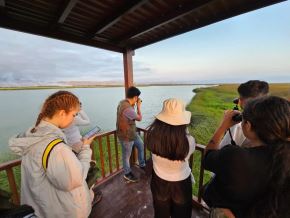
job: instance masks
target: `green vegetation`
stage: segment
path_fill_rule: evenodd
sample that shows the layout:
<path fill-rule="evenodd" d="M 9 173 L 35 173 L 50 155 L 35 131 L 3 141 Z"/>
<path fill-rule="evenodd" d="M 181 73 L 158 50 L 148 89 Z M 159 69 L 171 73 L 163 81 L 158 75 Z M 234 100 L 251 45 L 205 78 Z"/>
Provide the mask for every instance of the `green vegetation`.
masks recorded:
<path fill-rule="evenodd" d="M 274 95 L 286 98 L 286 99 L 290 100 L 290 83 L 285 83 L 283 84 L 270 84 L 270 94 L 273 95 Z"/>
<path fill-rule="evenodd" d="M 198 144 L 206 145 L 210 138 L 213 134 L 219 123 L 222 117 L 224 110 L 233 108 L 233 104 L 232 101 L 237 95 L 235 90 L 237 89 L 237 85 L 222 85 L 224 86 L 219 86 L 207 88 L 202 88 L 194 90 L 196 93 L 196 95 L 191 102 L 187 107 L 187 110 L 191 111 L 192 115 L 190 127 L 190 132 L 195 138 Z M 201 157 L 200 151 L 195 151 L 194 156 L 193 173 L 196 183 L 193 188 L 194 195 L 197 195 Z M 205 171 L 204 178 L 204 184 L 208 181 L 210 177 L 210 173 Z"/>

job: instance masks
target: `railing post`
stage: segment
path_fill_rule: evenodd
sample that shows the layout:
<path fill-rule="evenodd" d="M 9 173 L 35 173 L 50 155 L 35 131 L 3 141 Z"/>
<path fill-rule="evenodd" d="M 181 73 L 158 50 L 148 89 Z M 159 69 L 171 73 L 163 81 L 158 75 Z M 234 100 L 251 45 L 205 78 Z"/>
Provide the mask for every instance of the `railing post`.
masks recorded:
<path fill-rule="evenodd" d="M 189 159 L 189 165 L 192 171 L 193 163 L 193 155 L 192 153 Z"/>
<path fill-rule="evenodd" d="M 102 144 L 102 137 L 100 137 L 98 138 L 99 148 L 100 155 L 101 167 L 101 173 L 103 178 L 105 178 L 105 169 L 104 158 Z"/>
<path fill-rule="evenodd" d="M 107 147 L 108 151 L 109 165 L 109 170 L 111 174 L 113 172 L 112 167 L 112 163 L 111 150 L 110 141 L 110 137 L 111 136 L 107 135 Z"/>
<path fill-rule="evenodd" d="M 114 133 L 114 141 L 115 147 L 116 161 L 116 165 L 118 171 L 120 169 L 119 164 L 119 159 L 118 148 L 118 144 L 116 130 Z"/>
<path fill-rule="evenodd" d="M 96 161 L 95 154 L 95 149 L 94 144 L 95 140 L 93 140 L 93 141 L 90 145 L 90 147 L 92 151 L 91 159 L 92 161 Z"/>
<path fill-rule="evenodd" d="M 146 140 L 146 134 L 144 130 L 143 134 L 144 132 L 144 141 L 143 139 L 144 143 L 144 159 L 146 162 L 147 158 L 147 150 L 146 152 L 147 148 L 146 143 L 147 143 Z"/>
<path fill-rule="evenodd" d="M 7 168 L 6 171 L 7 175 L 10 188 L 10 189 L 12 193 L 12 200 L 14 204 L 18 205 L 20 204 L 19 195 L 18 193 L 16 184 L 14 174 L 12 168 Z"/>
<path fill-rule="evenodd" d="M 202 152 L 201 150 L 201 163 L 200 167 L 199 182 L 198 197 L 198 202 L 201 203 L 202 197 L 203 187 L 204 171 L 203 164 L 202 164 L 204 159 L 205 151 L 204 149 Z"/>

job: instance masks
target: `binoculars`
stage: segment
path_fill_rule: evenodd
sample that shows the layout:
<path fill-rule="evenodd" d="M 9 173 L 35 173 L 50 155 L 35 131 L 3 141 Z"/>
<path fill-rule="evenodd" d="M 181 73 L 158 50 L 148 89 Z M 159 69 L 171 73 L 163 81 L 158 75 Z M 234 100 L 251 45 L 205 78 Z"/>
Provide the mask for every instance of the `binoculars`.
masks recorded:
<path fill-rule="evenodd" d="M 242 120 L 242 114 L 237 114 L 233 116 L 232 119 L 233 121 L 237 122 L 241 122 Z M 235 105 L 233 109 L 234 110 L 239 110 L 238 106 L 239 100 L 239 98 L 235 98 L 233 101 L 233 102 Z"/>
<path fill-rule="evenodd" d="M 235 98 L 233 101 L 234 104 L 238 105 L 239 101 L 239 98 Z"/>
<path fill-rule="evenodd" d="M 233 121 L 237 122 L 241 122 L 242 120 L 242 114 L 237 114 L 233 116 L 232 119 Z"/>

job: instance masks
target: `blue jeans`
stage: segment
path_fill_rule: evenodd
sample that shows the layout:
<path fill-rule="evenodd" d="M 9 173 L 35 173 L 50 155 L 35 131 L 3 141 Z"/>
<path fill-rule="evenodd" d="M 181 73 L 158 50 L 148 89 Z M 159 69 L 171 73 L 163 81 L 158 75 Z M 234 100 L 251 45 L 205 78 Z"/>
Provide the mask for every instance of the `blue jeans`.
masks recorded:
<path fill-rule="evenodd" d="M 120 143 L 122 147 L 122 158 L 123 166 L 125 174 L 127 174 L 131 172 L 130 163 L 130 158 L 132 151 L 133 146 L 137 146 L 136 147 L 138 151 L 138 158 L 139 166 L 141 167 L 145 166 L 144 153 L 144 145 L 142 140 L 138 134 L 136 138 L 134 141 L 121 141 L 120 139 Z"/>

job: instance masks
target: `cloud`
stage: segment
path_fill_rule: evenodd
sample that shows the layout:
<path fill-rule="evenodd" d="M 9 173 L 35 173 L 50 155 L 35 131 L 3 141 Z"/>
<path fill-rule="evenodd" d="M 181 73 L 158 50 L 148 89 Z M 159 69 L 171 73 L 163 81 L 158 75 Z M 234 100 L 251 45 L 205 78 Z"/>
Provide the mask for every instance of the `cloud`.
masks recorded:
<path fill-rule="evenodd" d="M 79 45 L 32 35 L 12 31 L 3 29 L 0 29 L 0 50 L 5 52 L 0 52 L 0 79 L 1 83 L 41 82 L 42 83 L 46 82 L 69 81 L 110 81 L 114 80 L 119 81 L 123 81 L 123 59 L 122 54 L 107 51 L 86 46 Z M 153 71 L 140 62 L 134 62 L 134 72 L 135 76 L 150 75 Z"/>
<path fill-rule="evenodd" d="M 289 60 L 290 52 L 289 34 L 290 2 L 286 2 L 278 4 L 225 20 L 203 28 L 147 46 L 137 50 L 133 60 L 134 82 L 139 83 L 194 83 L 239 82 L 251 79 L 262 79 L 271 82 L 290 82 L 290 64 Z M 0 83 L 13 83 L 17 84 L 21 83 L 40 84 L 48 82 L 67 81 L 78 81 L 123 82 L 123 62 L 122 54 L 99 49 L 22 33 L 0 29 Z"/>

